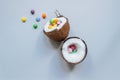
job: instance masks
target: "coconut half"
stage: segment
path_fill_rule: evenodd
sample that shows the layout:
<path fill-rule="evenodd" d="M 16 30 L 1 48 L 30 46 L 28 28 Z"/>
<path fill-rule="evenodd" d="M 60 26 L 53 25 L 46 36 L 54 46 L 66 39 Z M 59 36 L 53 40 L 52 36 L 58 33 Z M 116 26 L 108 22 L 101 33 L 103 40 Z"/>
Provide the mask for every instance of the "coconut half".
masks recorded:
<path fill-rule="evenodd" d="M 51 29 L 49 29 L 50 21 L 46 21 L 48 22 L 45 24 L 43 32 L 44 32 L 47 37 L 48 35 L 48 38 L 52 39 L 52 40 L 60 42 L 61 41 L 65 40 L 67 37 L 69 33 L 70 28 L 69 23 L 67 18 L 63 16 L 58 13 L 59 15 L 58 14 L 56 18 L 60 21 L 61 21 L 61 23 L 55 27 L 54 27 Z M 53 19 L 54 19 L 54 18 L 53 17 Z"/>
<path fill-rule="evenodd" d="M 61 48 L 62 54 L 62 55 L 66 62 L 67 61 L 69 63 L 76 64 L 82 62 L 85 58 L 87 54 L 87 46 L 84 40 L 81 39 L 77 37 L 70 37 L 66 39 L 63 43 Z"/>

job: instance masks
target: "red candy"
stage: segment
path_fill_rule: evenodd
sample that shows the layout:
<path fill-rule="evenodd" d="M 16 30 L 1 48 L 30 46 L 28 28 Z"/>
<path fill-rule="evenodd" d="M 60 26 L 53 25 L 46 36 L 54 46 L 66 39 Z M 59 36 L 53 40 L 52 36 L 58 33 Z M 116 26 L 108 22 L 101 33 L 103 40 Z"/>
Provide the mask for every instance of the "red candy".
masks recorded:
<path fill-rule="evenodd" d="M 69 48 L 71 48 L 73 50 L 77 49 L 75 48 L 77 47 L 73 44 L 74 45 L 70 45 Z"/>

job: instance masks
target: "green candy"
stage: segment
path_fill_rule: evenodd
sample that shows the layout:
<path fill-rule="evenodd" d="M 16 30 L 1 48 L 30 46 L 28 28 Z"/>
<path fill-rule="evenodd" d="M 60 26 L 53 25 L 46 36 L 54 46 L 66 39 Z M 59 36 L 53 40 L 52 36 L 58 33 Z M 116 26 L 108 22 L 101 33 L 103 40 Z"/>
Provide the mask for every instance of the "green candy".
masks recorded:
<path fill-rule="evenodd" d="M 73 50 L 73 53 L 76 53 L 77 51 L 77 49 Z"/>
<path fill-rule="evenodd" d="M 77 52 L 77 49 L 76 49 L 71 52 L 68 53 L 72 54 Z"/>
<path fill-rule="evenodd" d="M 49 21 L 51 25 L 52 23 L 53 25 L 54 20 L 52 19 Z"/>
<path fill-rule="evenodd" d="M 34 29 L 37 29 L 38 27 L 37 23 L 36 25 L 35 23 L 33 26 Z"/>

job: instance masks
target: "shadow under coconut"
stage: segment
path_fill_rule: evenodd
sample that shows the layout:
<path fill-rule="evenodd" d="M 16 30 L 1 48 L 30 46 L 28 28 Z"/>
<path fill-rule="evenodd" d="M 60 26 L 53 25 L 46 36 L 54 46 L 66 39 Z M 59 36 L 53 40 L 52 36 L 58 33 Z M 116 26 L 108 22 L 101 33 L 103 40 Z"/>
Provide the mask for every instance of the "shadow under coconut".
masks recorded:
<path fill-rule="evenodd" d="M 51 44 L 55 49 L 59 49 L 59 48 L 61 44 L 61 42 L 57 42 L 50 39 L 49 40 Z"/>
<path fill-rule="evenodd" d="M 90 53 L 88 53 L 84 61 L 76 65 L 75 72 L 76 75 L 78 76 L 82 75 L 81 76 L 85 77 L 89 76 L 94 73 L 95 69 L 92 67 L 96 67 L 94 66 L 93 65 L 93 61 L 91 59 Z"/>
<path fill-rule="evenodd" d="M 74 69 L 76 65 L 77 64 L 73 64 L 65 63 L 69 66 L 68 67 L 71 71 L 74 70 Z"/>

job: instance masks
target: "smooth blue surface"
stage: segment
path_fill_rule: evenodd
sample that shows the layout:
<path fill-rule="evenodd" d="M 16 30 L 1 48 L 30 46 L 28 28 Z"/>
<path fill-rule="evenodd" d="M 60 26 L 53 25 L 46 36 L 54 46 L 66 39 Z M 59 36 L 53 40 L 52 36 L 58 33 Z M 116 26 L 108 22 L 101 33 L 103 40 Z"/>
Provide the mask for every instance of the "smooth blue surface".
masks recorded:
<path fill-rule="evenodd" d="M 120 0 L 0 0 L 0 80 L 120 80 Z M 68 17 L 70 22 L 71 28 L 70 35 L 68 36 L 76 36 L 80 37 L 85 40 L 88 46 L 88 53 L 87 57 L 83 63 L 76 65 L 72 70 L 71 68 L 61 57 L 59 49 L 57 49 L 58 45 L 53 42 L 50 41 L 43 33 L 43 27 L 47 20 L 51 18 L 55 17 L 54 10 L 57 9 L 65 16 Z M 34 30 L 32 26 L 35 22 L 35 18 L 40 15 L 43 13 L 41 12 L 46 12 L 48 17 L 44 20 L 41 19 L 41 22 L 37 24 L 39 25 L 38 29 Z M 21 19 L 22 15 L 27 17 L 27 22 L 22 24 Z M 35 9 L 36 12 L 34 16 L 30 14 L 31 9 Z"/>
<path fill-rule="evenodd" d="M 36 17 L 36 22 L 40 22 L 40 17 Z"/>

